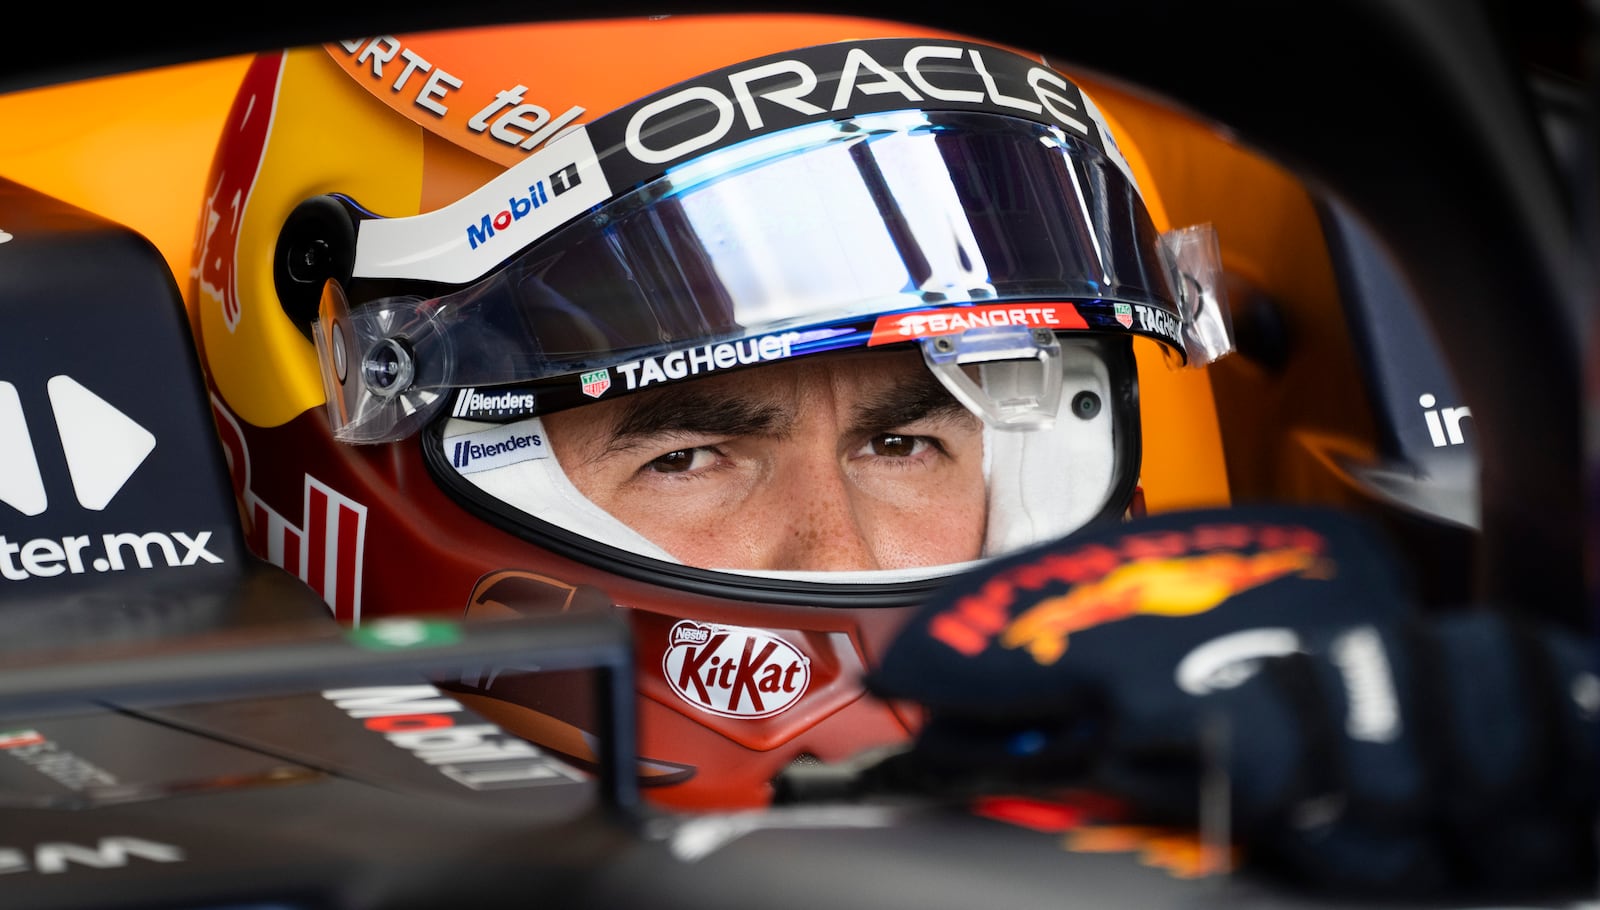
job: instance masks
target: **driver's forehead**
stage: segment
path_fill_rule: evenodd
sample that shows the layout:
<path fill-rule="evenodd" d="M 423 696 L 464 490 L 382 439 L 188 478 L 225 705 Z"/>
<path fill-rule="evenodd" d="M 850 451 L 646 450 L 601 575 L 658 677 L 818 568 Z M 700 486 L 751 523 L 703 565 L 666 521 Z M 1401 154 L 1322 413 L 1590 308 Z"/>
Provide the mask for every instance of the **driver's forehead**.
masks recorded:
<path fill-rule="evenodd" d="M 777 362 L 682 384 L 680 391 L 748 397 L 827 394 L 847 399 L 866 396 L 883 387 L 925 383 L 933 381 L 918 351 L 898 350 L 869 352 L 849 351 Z M 659 393 L 671 394 L 672 389 L 662 389 Z"/>

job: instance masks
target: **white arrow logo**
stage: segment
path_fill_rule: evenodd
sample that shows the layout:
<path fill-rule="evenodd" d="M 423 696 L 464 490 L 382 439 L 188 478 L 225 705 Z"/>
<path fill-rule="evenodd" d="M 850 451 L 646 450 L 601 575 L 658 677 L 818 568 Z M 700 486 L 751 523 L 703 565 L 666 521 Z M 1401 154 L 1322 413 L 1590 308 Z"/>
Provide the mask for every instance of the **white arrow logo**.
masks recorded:
<path fill-rule="evenodd" d="M 47 385 L 56 424 L 77 499 L 84 508 L 102 511 L 154 448 L 156 438 L 142 426 L 68 376 L 60 375 L 51 378 Z M 32 443 L 15 388 L 9 383 L 0 382 L 0 499 L 29 516 L 44 512 L 47 500 Z"/>
<path fill-rule="evenodd" d="M 47 499 L 16 389 L 12 384 L 0 381 L 0 499 L 30 517 L 45 511 Z"/>

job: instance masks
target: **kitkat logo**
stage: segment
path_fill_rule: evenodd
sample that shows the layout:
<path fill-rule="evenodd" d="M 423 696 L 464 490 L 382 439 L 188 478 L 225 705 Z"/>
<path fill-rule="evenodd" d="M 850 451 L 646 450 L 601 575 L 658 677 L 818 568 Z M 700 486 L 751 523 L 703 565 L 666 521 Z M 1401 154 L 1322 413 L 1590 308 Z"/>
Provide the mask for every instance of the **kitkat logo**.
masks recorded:
<path fill-rule="evenodd" d="M 810 682 L 810 659 L 784 640 L 757 629 L 712 625 L 686 620 L 674 624 L 662 662 L 665 680 L 682 699 L 701 710 L 726 717 L 755 718 L 773 716 L 789 708 L 806 692 Z"/>

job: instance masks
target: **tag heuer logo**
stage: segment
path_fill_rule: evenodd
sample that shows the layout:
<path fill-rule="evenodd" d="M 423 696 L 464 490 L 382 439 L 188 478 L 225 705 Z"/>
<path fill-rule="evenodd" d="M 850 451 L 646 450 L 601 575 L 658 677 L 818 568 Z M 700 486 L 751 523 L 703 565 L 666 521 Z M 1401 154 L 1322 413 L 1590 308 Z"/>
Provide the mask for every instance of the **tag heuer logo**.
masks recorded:
<path fill-rule="evenodd" d="M 1114 307 L 1115 319 L 1126 328 L 1131 328 L 1133 320 L 1133 314 L 1131 306 L 1125 303 L 1115 303 Z"/>
<path fill-rule="evenodd" d="M 585 373 L 581 375 L 582 390 L 585 395 L 592 398 L 600 398 L 611 386 L 611 381 L 609 369 L 603 369 Z"/>

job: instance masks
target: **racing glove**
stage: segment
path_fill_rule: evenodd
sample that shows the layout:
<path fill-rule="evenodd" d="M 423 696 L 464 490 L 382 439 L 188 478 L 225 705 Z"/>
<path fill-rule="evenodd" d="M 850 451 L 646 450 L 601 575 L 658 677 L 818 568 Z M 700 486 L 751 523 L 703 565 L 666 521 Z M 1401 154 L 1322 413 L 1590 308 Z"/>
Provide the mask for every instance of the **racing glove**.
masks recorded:
<path fill-rule="evenodd" d="M 1254 866 L 1326 889 L 1399 895 L 1474 889 L 1557 888 L 1588 880 L 1594 865 L 1596 682 L 1592 644 L 1578 635 L 1516 622 L 1490 609 L 1424 615 L 1416 608 L 1409 580 L 1379 534 L 1350 515 L 1318 509 L 1261 508 L 1172 513 L 1087 532 L 1007 558 L 954 583 L 919 609 L 866 680 L 878 696 L 920 704 L 926 718 L 911 749 L 872 771 L 902 789 L 988 791 L 1058 785 L 1084 787 L 1121 798 L 1137 818 L 1160 824 L 1198 825 L 1205 781 L 1226 780 L 1231 834 Z"/>
<path fill-rule="evenodd" d="M 1471 895 L 1475 897 L 1591 890 L 1596 876 L 1597 722 L 1600 692 L 1593 642 L 1566 630 L 1518 620 L 1501 611 L 1478 609 L 1323 631 L 1309 638 L 1303 651 L 1268 659 L 1240 685 L 1197 698 L 1188 722 L 1199 742 L 1208 724 L 1228 735 L 1211 739 L 1212 759 L 1229 769 L 1233 826 L 1254 863 L 1316 888 L 1385 896 Z M 1144 742 L 1111 740 L 1093 773 L 1103 788 L 1139 804 L 1152 792 L 1169 799 L 1176 785 L 1147 764 Z"/>

